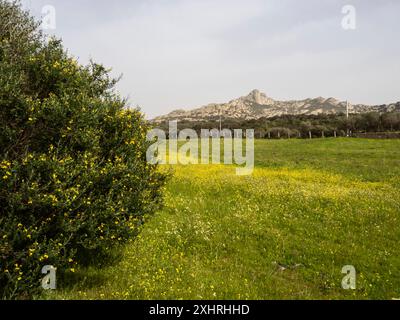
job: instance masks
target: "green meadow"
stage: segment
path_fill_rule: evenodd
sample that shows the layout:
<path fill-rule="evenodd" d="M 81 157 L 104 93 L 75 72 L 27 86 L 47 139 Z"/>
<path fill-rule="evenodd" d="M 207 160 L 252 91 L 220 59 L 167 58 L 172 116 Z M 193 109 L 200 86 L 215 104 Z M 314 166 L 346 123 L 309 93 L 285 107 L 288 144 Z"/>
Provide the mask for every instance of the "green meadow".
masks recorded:
<path fill-rule="evenodd" d="M 400 298 L 400 140 L 372 140 L 339 138 L 306 140 L 255 140 L 255 169 L 251 176 L 237 176 L 233 165 L 188 165 L 164 166 L 161 170 L 172 170 L 173 174 L 165 193 L 165 208 L 144 224 L 138 237 L 117 251 L 113 263 L 80 269 L 59 284 L 57 290 L 44 293 L 41 299 L 387 299 Z M 346 265 L 354 265 L 356 272 L 356 290 L 342 290 L 342 267 Z"/>

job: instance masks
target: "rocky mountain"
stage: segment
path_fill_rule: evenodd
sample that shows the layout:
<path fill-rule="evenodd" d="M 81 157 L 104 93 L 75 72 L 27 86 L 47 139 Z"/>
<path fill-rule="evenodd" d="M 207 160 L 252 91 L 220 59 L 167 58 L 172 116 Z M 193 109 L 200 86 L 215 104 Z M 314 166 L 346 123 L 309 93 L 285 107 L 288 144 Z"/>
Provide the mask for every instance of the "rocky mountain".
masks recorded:
<path fill-rule="evenodd" d="M 274 100 L 258 90 L 253 90 L 246 96 L 220 104 L 211 104 L 191 110 L 176 110 L 166 115 L 155 118 L 154 122 L 161 122 L 174 120 L 183 121 L 203 121 L 217 119 L 221 116 L 225 119 L 236 119 L 247 120 L 263 118 L 270 118 L 275 116 L 288 115 L 308 115 L 329 114 L 346 113 L 346 102 L 337 100 L 333 98 L 325 98 L 321 97 L 310 99 L 300 100 L 282 101 Z M 374 112 L 383 112 L 400 111 L 400 102 L 392 104 L 371 106 L 358 104 L 356 105 L 349 104 L 349 112 L 353 114 L 357 113 Z"/>

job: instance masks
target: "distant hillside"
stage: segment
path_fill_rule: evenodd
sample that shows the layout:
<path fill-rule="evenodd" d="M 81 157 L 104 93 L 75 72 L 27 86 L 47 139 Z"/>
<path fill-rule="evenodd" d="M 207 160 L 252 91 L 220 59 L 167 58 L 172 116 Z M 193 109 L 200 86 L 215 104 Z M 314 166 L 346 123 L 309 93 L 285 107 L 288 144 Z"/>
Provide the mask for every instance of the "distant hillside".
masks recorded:
<path fill-rule="evenodd" d="M 160 116 L 154 119 L 155 122 L 162 122 L 170 120 L 193 121 L 204 121 L 216 119 L 221 116 L 226 119 L 250 120 L 264 118 L 268 118 L 285 115 L 308 115 L 331 114 L 346 113 L 346 102 L 337 100 L 333 98 L 325 98 L 321 97 L 310 99 L 301 100 L 281 101 L 274 100 L 258 90 L 253 90 L 247 95 L 226 103 L 218 104 L 211 104 L 191 110 L 176 110 L 166 115 Z M 349 105 L 349 112 L 353 114 L 372 112 L 384 113 L 385 112 L 400 111 L 400 102 L 392 104 L 371 106 L 365 105 Z"/>

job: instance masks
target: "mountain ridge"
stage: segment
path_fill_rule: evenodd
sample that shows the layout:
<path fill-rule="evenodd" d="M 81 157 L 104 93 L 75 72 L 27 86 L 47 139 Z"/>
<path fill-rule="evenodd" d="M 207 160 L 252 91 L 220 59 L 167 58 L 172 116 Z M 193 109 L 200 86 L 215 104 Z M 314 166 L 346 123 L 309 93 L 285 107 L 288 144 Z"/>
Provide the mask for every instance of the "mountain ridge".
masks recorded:
<path fill-rule="evenodd" d="M 221 116 L 225 119 L 235 119 L 248 120 L 264 118 L 271 118 L 276 116 L 289 115 L 309 115 L 346 113 L 346 102 L 338 100 L 332 97 L 326 98 L 322 97 L 303 99 L 305 100 L 293 100 L 279 101 L 269 97 L 264 93 L 254 88 L 249 94 L 230 101 L 226 103 L 212 103 L 189 110 L 179 109 L 173 111 L 165 115 L 159 116 L 153 119 L 154 122 L 159 122 L 175 120 L 188 121 L 203 121 L 215 119 Z M 395 103 L 378 105 L 349 104 L 349 113 L 355 113 L 377 112 L 381 113 L 396 111 L 400 111 L 400 102 Z"/>

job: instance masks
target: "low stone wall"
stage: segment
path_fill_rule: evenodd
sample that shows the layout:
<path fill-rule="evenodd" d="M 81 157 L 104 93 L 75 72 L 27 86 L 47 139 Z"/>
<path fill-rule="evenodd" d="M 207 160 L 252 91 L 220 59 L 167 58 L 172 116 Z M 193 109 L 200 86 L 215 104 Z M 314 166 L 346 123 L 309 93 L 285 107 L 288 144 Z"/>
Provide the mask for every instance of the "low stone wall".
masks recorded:
<path fill-rule="evenodd" d="M 380 139 L 400 139 L 400 132 L 373 132 L 369 133 L 353 133 L 352 136 L 357 138 L 361 138 Z"/>

